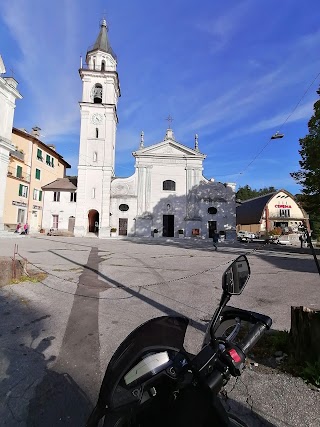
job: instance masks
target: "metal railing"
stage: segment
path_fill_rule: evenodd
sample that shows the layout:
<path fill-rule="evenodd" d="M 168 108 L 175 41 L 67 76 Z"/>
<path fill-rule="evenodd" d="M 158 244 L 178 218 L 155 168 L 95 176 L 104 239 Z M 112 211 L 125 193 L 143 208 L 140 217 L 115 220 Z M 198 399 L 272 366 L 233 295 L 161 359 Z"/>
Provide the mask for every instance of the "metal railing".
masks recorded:
<path fill-rule="evenodd" d="M 8 167 L 7 176 L 9 177 L 13 177 L 19 179 L 23 181 L 30 182 L 30 174 L 25 173 L 25 171 L 18 171 L 16 168 L 12 167 Z"/>
<path fill-rule="evenodd" d="M 10 154 L 12 156 L 20 160 L 24 161 L 24 156 L 26 155 L 22 152 L 18 150 L 13 150 L 15 151 L 11 151 Z"/>

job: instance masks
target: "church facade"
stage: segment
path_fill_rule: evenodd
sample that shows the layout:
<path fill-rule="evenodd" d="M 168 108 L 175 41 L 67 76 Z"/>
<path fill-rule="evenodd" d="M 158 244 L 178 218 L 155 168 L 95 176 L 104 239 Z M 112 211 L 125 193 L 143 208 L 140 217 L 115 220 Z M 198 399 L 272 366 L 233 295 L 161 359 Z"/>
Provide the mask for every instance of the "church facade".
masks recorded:
<path fill-rule="evenodd" d="M 106 21 L 103 20 L 96 42 L 87 52 L 85 64 L 81 64 L 79 72 L 83 84 L 82 99 L 80 103 L 81 124 L 76 204 L 74 208 L 75 223 L 74 232 L 75 236 L 85 236 L 89 233 L 95 233 L 102 238 L 113 236 L 169 237 L 190 236 L 212 237 L 214 230 L 222 234 L 235 232 L 236 223 L 235 184 L 231 183 L 225 184 L 206 179 L 203 175 L 203 165 L 206 155 L 200 152 L 198 138 L 196 134 L 193 148 L 187 147 L 176 140 L 172 128 L 167 129 L 163 141 L 145 147 L 143 131 L 141 134 L 140 145 L 133 155 L 135 159 L 135 173 L 127 178 L 119 178 L 115 176 L 115 159 L 116 133 L 118 121 L 117 105 L 120 94 L 119 77 L 117 73 L 117 59 L 109 43 Z M 67 228 L 68 217 L 59 223 L 60 229 Z M 56 204 L 54 208 L 64 211 L 63 207 Z M 63 191 L 74 191 L 64 185 Z M 58 181 L 55 185 L 55 191 L 60 190 Z M 55 213 L 47 212 L 47 218 Z M 46 195 L 47 200 L 52 196 Z"/>

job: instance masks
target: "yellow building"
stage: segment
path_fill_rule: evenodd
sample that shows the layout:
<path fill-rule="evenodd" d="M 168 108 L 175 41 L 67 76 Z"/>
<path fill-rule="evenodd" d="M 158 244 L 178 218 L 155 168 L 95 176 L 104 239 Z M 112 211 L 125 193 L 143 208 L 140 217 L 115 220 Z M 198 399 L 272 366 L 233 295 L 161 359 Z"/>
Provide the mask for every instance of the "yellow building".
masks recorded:
<path fill-rule="evenodd" d="M 15 151 L 11 152 L 7 175 L 3 221 L 6 229 L 15 229 L 17 224 L 21 223 L 22 227 L 27 222 L 32 233 L 40 230 L 42 222 L 43 201 L 41 187 L 59 178 L 63 178 L 66 174 L 66 168 L 72 167 L 55 150 L 54 146 L 45 144 L 39 140 L 39 128 L 34 127 L 31 135 L 24 130 L 13 128 L 12 133 L 12 143 L 15 147 Z"/>

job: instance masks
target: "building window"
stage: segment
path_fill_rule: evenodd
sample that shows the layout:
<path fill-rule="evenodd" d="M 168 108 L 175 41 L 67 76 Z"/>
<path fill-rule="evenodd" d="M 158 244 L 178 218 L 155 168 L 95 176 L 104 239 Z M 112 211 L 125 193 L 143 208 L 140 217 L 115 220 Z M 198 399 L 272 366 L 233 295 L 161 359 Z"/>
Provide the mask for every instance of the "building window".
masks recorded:
<path fill-rule="evenodd" d="M 92 188 L 92 199 L 95 199 L 96 195 L 96 189 L 94 188 Z"/>
<path fill-rule="evenodd" d="M 27 197 L 28 195 L 28 186 L 25 186 L 21 184 L 19 186 L 19 196 L 23 197 Z"/>
<path fill-rule="evenodd" d="M 37 159 L 43 161 L 42 150 L 41 149 L 37 149 Z"/>
<path fill-rule="evenodd" d="M 98 83 L 94 86 L 93 97 L 94 103 L 102 103 L 102 85 Z"/>
<path fill-rule="evenodd" d="M 71 192 L 70 195 L 70 202 L 76 202 L 76 197 L 77 193 L 73 192 Z"/>
<path fill-rule="evenodd" d="M 290 209 L 280 209 L 280 215 L 278 216 L 283 217 L 290 217 Z"/>
<path fill-rule="evenodd" d="M 60 202 L 60 192 L 54 192 L 53 199 L 53 201 L 58 202 Z"/>
<path fill-rule="evenodd" d="M 40 190 L 34 189 L 33 192 L 33 200 L 40 201 L 42 201 L 42 191 Z"/>
<path fill-rule="evenodd" d="M 99 130 L 100 129 L 96 128 L 96 138 L 100 137 L 99 136 Z"/>
<path fill-rule="evenodd" d="M 97 162 L 97 152 L 93 152 L 93 162 Z"/>
<path fill-rule="evenodd" d="M 41 172 L 39 169 L 36 169 L 35 178 L 39 180 L 40 180 Z"/>
<path fill-rule="evenodd" d="M 217 213 L 217 209 L 214 207 L 209 207 L 208 210 L 208 214 L 216 214 Z"/>
<path fill-rule="evenodd" d="M 22 167 L 18 165 L 17 166 L 16 177 L 21 178 L 22 178 Z"/>
<path fill-rule="evenodd" d="M 18 212 L 17 219 L 17 223 L 25 223 L 25 218 L 26 210 L 24 209 L 20 209 L 19 207 Z"/>
<path fill-rule="evenodd" d="M 105 71 L 105 61 L 102 61 L 101 66 L 101 71 Z"/>
<path fill-rule="evenodd" d="M 174 181 L 170 180 L 165 180 L 167 181 L 163 181 L 163 190 L 170 191 L 175 191 L 176 185 L 176 183 Z"/>
<path fill-rule="evenodd" d="M 52 228 L 57 229 L 58 229 L 58 227 L 59 215 L 52 215 Z"/>
<path fill-rule="evenodd" d="M 54 167 L 54 158 L 47 154 L 46 157 L 46 164 L 49 166 Z"/>
<path fill-rule="evenodd" d="M 120 204 L 119 206 L 119 210 L 124 212 L 129 210 L 129 206 L 126 204 Z"/>

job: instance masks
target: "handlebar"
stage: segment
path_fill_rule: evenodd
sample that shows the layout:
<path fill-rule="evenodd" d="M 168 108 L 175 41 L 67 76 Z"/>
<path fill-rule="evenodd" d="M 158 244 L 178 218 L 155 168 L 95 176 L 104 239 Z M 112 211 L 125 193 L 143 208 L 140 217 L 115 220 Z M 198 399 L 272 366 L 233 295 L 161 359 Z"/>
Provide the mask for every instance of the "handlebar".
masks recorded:
<path fill-rule="evenodd" d="M 243 341 L 241 341 L 238 345 L 245 354 L 247 354 L 251 349 L 254 346 L 264 333 L 265 331 L 268 327 L 265 323 L 259 322 L 258 321 L 253 327 Z"/>

